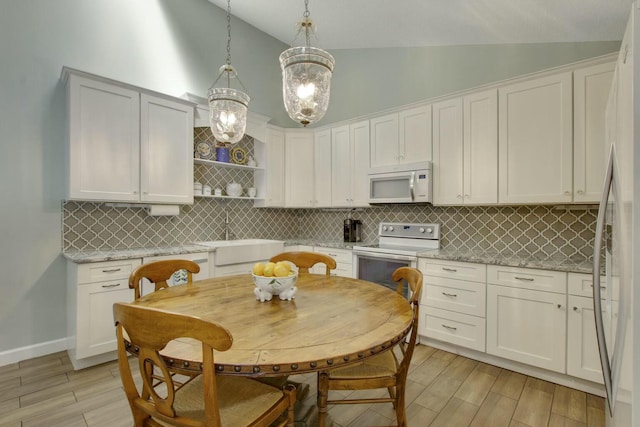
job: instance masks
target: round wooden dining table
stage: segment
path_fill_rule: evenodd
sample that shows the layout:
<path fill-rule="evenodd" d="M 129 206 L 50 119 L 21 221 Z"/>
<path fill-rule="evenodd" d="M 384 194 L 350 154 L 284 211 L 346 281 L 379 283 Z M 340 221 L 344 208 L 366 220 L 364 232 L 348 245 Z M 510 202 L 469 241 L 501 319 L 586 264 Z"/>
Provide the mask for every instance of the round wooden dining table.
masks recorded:
<path fill-rule="evenodd" d="M 310 274 L 300 274 L 296 284 L 298 289 L 293 301 L 281 300 L 275 295 L 271 301 L 259 302 L 255 297 L 252 276 L 248 274 L 200 280 L 189 284 L 170 287 L 144 296 L 132 304 L 189 315 L 216 322 L 228 329 L 234 338 L 230 350 L 215 353 L 216 374 L 261 377 L 286 375 L 325 370 L 355 362 L 387 350 L 395 345 L 407 335 L 411 328 L 412 310 L 408 301 L 396 292 L 378 284 L 358 279 Z M 190 371 L 201 371 L 202 346 L 199 342 L 184 338 L 172 342 L 161 352 L 169 366 Z"/>

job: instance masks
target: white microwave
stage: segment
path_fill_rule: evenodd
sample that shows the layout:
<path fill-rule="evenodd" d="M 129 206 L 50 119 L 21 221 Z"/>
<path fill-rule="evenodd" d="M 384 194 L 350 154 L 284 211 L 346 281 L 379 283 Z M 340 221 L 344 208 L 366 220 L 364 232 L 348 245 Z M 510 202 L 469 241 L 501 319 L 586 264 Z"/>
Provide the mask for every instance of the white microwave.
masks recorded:
<path fill-rule="evenodd" d="M 432 203 L 432 177 L 431 162 L 420 163 L 421 169 L 412 168 L 407 170 L 402 170 L 390 171 L 382 169 L 371 169 L 369 173 L 369 203 L 374 204 L 378 203 L 382 204 L 387 203 Z"/>

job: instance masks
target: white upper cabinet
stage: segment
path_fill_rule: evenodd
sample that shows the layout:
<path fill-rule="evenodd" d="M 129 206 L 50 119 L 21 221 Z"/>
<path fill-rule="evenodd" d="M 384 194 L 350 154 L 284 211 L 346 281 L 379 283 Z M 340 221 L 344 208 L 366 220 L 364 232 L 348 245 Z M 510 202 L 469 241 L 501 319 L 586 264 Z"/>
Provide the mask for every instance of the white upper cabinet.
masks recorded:
<path fill-rule="evenodd" d="M 285 153 L 286 157 L 285 168 L 285 207 L 313 207 L 314 203 L 314 171 L 315 167 L 314 152 L 314 133 L 304 130 L 287 130 L 285 134 Z"/>
<path fill-rule="evenodd" d="M 576 70 L 574 74 L 574 196 L 574 202 L 599 202 L 603 184 L 607 158 L 608 154 L 605 136 L 605 111 L 616 62 L 610 62 Z"/>
<path fill-rule="evenodd" d="M 558 74 L 501 87 L 499 93 L 499 203 L 563 203 L 572 201 L 572 163 L 573 159 L 572 140 L 573 117 L 572 112 L 572 72 Z"/>
<path fill-rule="evenodd" d="M 371 139 L 370 148 L 370 164 L 371 168 L 432 160 L 431 159 L 432 148 L 431 131 L 431 105 L 404 110 L 400 112 L 374 118 L 370 120 L 370 135 Z"/>
<path fill-rule="evenodd" d="M 193 203 L 193 105 L 187 101 L 140 91 L 136 88 L 65 68 L 68 93 L 68 199 L 76 200 L 164 203 Z"/>
<path fill-rule="evenodd" d="M 285 133 L 281 130 L 269 127 L 266 132 L 266 143 L 255 142 L 254 148 L 258 165 L 264 168 L 255 172 L 255 180 L 258 200 L 255 201 L 255 206 L 268 207 L 285 207 L 285 188 L 284 184 L 285 174 Z"/>
<path fill-rule="evenodd" d="M 193 108 L 167 99 L 153 97 L 146 94 L 141 94 L 140 173 L 141 201 L 146 202 L 179 203 L 193 203 Z"/>
<path fill-rule="evenodd" d="M 497 91 L 493 89 L 457 98 L 447 100 L 433 105 L 433 148 L 434 204 L 439 205 L 484 204 L 497 204 L 498 187 L 497 166 L 498 159 L 497 122 Z"/>
<path fill-rule="evenodd" d="M 368 201 L 369 137 L 369 121 L 361 121 L 331 129 L 332 155 L 332 170 L 331 177 L 332 207 L 361 207 L 368 206 Z"/>
<path fill-rule="evenodd" d="M 463 200 L 465 204 L 494 204 L 498 202 L 498 123 L 497 90 L 493 89 L 469 95 L 463 98 L 463 129 L 464 187 Z"/>
<path fill-rule="evenodd" d="M 332 203 L 332 189 L 331 185 L 332 175 L 332 139 L 331 130 L 324 130 L 315 133 L 314 148 L 314 207 L 330 207 Z"/>
<path fill-rule="evenodd" d="M 437 205 L 450 204 L 463 204 L 463 133 L 463 121 L 462 102 L 461 97 L 433 104 L 433 203 Z"/>

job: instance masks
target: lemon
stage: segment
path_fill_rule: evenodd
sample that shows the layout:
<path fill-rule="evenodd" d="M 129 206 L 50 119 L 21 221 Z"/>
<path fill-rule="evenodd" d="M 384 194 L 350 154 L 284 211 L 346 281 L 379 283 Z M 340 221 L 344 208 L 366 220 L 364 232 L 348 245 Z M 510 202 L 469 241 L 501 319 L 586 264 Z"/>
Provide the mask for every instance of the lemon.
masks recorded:
<path fill-rule="evenodd" d="M 291 266 L 289 262 L 285 261 L 280 261 L 276 263 L 276 266 L 280 265 L 281 266 L 286 269 L 287 273 L 291 271 Z"/>
<path fill-rule="evenodd" d="M 263 275 L 267 277 L 272 277 L 274 274 L 275 263 L 271 262 L 269 262 L 264 266 Z"/>
<path fill-rule="evenodd" d="M 274 276 L 279 277 L 283 277 L 288 276 L 289 272 L 286 266 L 280 263 L 279 263 L 274 267 L 273 272 Z"/>
<path fill-rule="evenodd" d="M 252 270 L 253 274 L 254 274 L 258 276 L 262 276 L 264 273 L 265 264 L 259 262 L 255 264 L 254 265 Z"/>

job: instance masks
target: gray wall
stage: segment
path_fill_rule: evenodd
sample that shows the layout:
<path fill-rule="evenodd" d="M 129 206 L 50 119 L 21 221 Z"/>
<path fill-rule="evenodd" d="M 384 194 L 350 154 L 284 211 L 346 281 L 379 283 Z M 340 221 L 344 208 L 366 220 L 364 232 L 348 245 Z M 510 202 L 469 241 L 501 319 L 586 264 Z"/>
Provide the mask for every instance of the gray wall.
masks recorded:
<path fill-rule="evenodd" d="M 0 211 L 0 271 L 4 272 L 0 285 L 0 357 L 6 351 L 66 337 L 65 262 L 61 255 L 61 200 L 64 196 L 65 98 L 59 76 L 63 65 L 174 95 L 190 92 L 205 95 L 226 55 L 226 33 L 224 12 L 204 0 L 0 0 L 0 140 L 3 151 L 0 160 L 2 207 Z M 617 50 L 617 43 L 543 45 L 335 51 L 337 63 L 330 110 L 321 125 L 396 106 L 450 91 Z M 281 90 L 277 57 L 286 46 L 241 22 L 233 20 L 233 63 L 252 98 L 251 109 L 274 118 L 273 123 L 295 128 L 281 106 Z"/>

